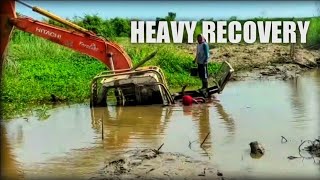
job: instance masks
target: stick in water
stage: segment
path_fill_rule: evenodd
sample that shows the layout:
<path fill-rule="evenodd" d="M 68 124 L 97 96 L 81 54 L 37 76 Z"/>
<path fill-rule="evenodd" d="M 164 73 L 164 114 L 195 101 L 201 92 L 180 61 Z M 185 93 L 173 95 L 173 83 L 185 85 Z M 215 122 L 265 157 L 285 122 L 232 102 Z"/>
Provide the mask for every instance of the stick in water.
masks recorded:
<path fill-rule="evenodd" d="M 201 144 L 200 147 L 202 147 L 202 146 L 208 137 L 210 133 L 211 132 L 209 132 Z"/>
<path fill-rule="evenodd" d="M 156 150 L 159 151 L 161 149 L 164 144 L 164 143 Z"/>

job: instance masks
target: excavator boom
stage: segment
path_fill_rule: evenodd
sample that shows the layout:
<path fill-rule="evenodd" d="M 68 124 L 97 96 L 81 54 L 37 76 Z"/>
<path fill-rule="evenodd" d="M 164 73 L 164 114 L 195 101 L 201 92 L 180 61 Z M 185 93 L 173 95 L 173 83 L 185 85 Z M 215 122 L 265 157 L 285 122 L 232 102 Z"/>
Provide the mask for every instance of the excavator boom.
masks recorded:
<path fill-rule="evenodd" d="M 130 70 L 132 67 L 132 63 L 131 59 L 121 47 L 114 43 L 106 40 L 76 25 L 46 11 L 40 8 L 34 7 L 33 10 L 38 12 L 51 18 L 67 25 L 75 30 L 66 29 L 59 27 L 54 26 L 43 22 L 37 21 L 31 18 L 27 17 L 16 17 L 15 12 L 15 1 L 11 0 L 3 0 L 0 2 L 1 8 L 1 19 L 1 29 L 5 29 L 1 33 L 1 56 L 3 57 L 7 46 L 10 39 L 10 34 L 13 27 L 18 29 L 35 35 L 69 48 L 76 51 L 90 56 L 99 60 L 100 61 L 112 70 Z"/>
<path fill-rule="evenodd" d="M 17 28 L 23 31 L 31 33 L 35 35 L 69 48 L 82 53 L 86 54 L 99 60 L 106 65 L 112 70 L 109 58 L 112 54 L 114 70 L 129 69 L 132 67 L 130 57 L 118 46 L 99 37 L 95 36 L 89 36 L 85 34 L 80 33 L 76 31 L 72 31 L 57 27 L 52 26 L 45 23 L 33 20 L 30 18 L 22 18 L 18 17 L 10 20 L 11 23 Z"/>

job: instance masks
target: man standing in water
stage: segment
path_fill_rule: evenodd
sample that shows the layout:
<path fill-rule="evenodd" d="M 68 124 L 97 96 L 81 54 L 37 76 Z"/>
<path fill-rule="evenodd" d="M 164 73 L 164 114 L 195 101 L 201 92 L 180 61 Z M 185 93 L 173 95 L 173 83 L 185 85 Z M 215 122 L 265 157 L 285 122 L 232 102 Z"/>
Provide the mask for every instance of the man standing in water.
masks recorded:
<path fill-rule="evenodd" d="M 204 91 L 206 91 L 208 87 L 208 68 L 209 50 L 209 46 L 206 41 L 204 37 L 200 34 L 197 36 L 197 40 L 198 42 L 196 56 L 194 62 L 198 64 L 198 75 L 202 82 L 202 86 L 201 90 Z"/>

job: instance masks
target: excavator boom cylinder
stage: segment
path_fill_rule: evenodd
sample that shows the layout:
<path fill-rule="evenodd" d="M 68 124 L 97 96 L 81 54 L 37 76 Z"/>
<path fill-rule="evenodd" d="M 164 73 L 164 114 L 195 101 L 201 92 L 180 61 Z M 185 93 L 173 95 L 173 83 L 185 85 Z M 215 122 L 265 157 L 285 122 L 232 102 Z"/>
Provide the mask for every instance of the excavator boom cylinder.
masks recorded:
<path fill-rule="evenodd" d="M 32 10 L 52 19 L 58 22 L 76 30 L 85 34 L 92 35 L 93 35 L 90 31 L 83 28 L 60 17 L 44 9 L 37 7 L 33 7 Z"/>
<path fill-rule="evenodd" d="M 19 0 L 15 0 L 18 2 L 29 8 L 31 8 L 33 11 L 45 16 L 49 18 L 67 26 L 85 34 L 91 35 L 95 35 L 90 32 L 90 31 L 79 26 L 56 15 L 42 8 L 34 6 L 34 7 L 26 3 Z"/>

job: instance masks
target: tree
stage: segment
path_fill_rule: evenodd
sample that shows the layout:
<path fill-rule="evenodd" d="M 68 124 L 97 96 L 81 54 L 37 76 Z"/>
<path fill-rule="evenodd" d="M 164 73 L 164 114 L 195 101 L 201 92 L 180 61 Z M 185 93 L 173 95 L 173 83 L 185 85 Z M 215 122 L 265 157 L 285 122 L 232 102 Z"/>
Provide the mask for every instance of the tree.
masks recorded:
<path fill-rule="evenodd" d="M 176 17 L 176 13 L 172 12 L 169 12 L 167 16 L 164 18 L 168 21 L 175 21 Z"/>
<path fill-rule="evenodd" d="M 231 21 L 236 21 L 237 20 L 237 16 L 232 16 L 228 19 Z"/>
<path fill-rule="evenodd" d="M 111 20 L 111 24 L 112 24 L 116 33 L 116 36 L 119 37 L 129 37 L 130 31 L 130 21 L 127 19 L 117 18 L 115 18 Z"/>

